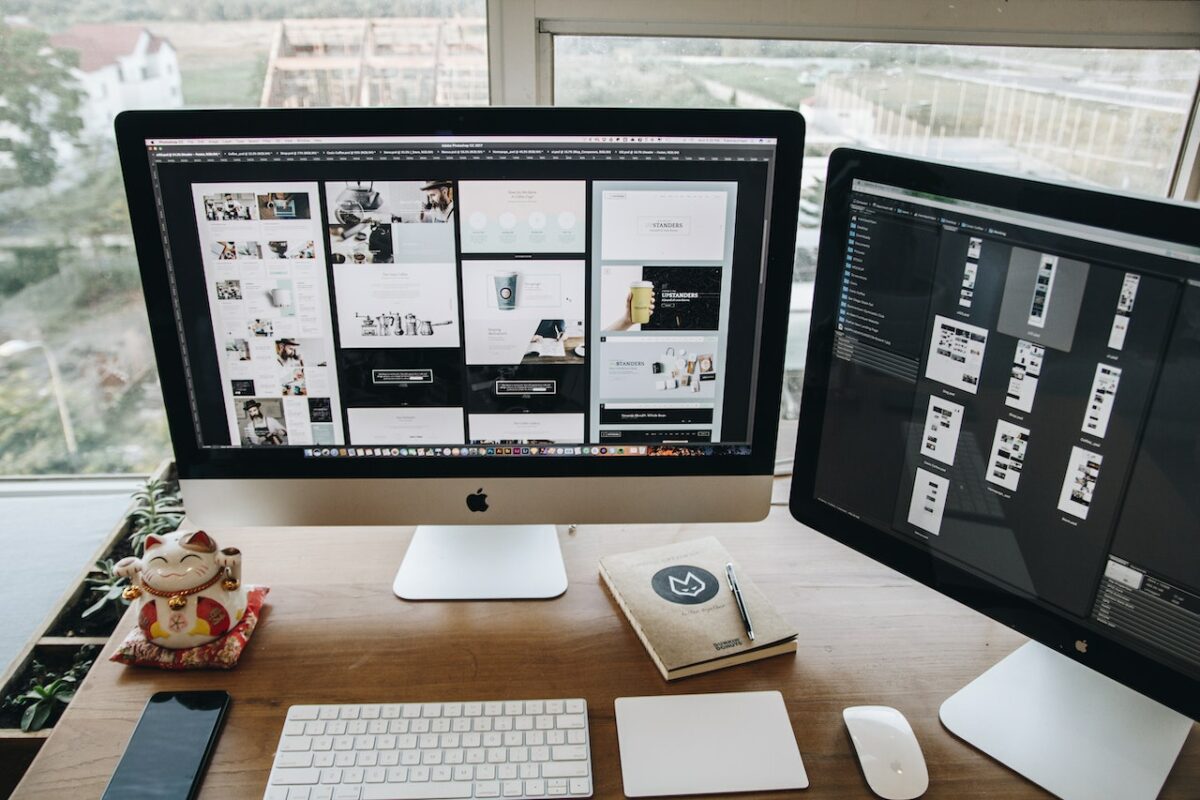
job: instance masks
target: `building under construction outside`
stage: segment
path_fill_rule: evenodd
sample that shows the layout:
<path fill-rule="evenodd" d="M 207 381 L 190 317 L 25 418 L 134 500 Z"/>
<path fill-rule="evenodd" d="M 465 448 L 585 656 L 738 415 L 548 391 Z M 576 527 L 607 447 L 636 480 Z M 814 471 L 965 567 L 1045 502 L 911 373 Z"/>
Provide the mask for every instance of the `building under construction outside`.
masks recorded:
<path fill-rule="evenodd" d="M 261 99 L 263 107 L 364 106 L 444 106 L 485 105 L 489 104 L 485 18 L 472 18 L 322 19 L 285 20 L 279 25 L 270 52 Z"/>

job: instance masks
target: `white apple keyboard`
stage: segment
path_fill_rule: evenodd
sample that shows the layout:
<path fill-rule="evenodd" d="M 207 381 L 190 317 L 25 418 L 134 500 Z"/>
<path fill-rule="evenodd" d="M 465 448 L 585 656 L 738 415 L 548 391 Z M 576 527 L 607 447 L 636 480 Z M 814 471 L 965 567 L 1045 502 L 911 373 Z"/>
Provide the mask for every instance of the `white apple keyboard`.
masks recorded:
<path fill-rule="evenodd" d="M 592 795 L 592 773 L 586 702 L 582 699 L 323 705 L 290 706 L 263 800 L 431 800 L 457 798 L 507 798 L 588 797 Z"/>

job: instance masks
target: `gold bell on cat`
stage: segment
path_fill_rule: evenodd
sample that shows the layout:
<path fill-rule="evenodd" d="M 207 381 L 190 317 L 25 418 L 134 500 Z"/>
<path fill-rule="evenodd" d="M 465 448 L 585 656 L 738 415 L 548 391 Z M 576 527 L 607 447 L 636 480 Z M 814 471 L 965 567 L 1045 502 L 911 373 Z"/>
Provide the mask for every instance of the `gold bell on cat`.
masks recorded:
<path fill-rule="evenodd" d="M 122 595 L 124 600 L 131 602 L 141 597 L 142 591 L 140 587 L 134 585 L 130 585 L 123 590 Z"/>

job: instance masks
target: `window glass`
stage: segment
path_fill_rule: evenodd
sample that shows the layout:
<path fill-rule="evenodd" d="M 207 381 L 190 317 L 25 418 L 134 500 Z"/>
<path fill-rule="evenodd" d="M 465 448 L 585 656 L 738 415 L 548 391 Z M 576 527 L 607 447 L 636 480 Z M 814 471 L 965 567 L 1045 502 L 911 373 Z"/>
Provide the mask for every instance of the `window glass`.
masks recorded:
<path fill-rule="evenodd" d="M 1174 170 L 1200 72 L 1200 51 L 1170 51 L 917 45 L 869 43 L 589 36 L 554 37 L 554 100 L 562 105 L 788 108 L 803 112 L 807 126 L 783 410 L 784 418 L 796 416 L 804 367 L 827 155 L 837 146 L 861 146 L 1133 192 L 1164 195 Z"/>
<path fill-rule="evenodd" d="M 399 105 L 487 105 L 486 0 L 372 0 L 342 9 L 323 0 L 267 0 L 249 5 L 203 0 L 186 4 L 149 0 L 135 4 L 30 0 L 22 5 L 22 17 L 0 17 L 0 106 L 8 111 L 0 122 L 0 475 L 147 471 L 171 452 L 112 132 L 113 116 L 130 108 Z"/>

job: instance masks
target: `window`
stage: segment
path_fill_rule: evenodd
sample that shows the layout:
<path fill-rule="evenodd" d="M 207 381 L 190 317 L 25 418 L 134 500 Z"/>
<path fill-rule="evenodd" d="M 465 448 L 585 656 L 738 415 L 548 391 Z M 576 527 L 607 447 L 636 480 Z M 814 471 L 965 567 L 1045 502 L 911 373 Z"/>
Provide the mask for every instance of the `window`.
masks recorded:
<path fill-rule="evenodd" d="M 553 102 L 565 105 L 784 108 L 802 111 L 807 125 L 783 416 L 796 415 L 803 373 L 827 156 L 837 146 L 862 146 L 1048 178 L 1162 196 L 1167 194 L 1176 171 L 1200 75 L 1200 51 L 1009 47 L 701 38 L 554 35 L 553 39 Z"/>
<path fill-rule="evenodd" d="M 487 105 L 488 99 L 486 0 L 406 0 L 370 4 L 382 16 L 367 16 L 357 7 L 347 19 L 329 19 L 328 4 L 313 0 L 247 5 L 239 13 L 216 1 L 191 4 L 182 18 L 164 3 L 116 3 L 97 27 L 88 7 L 70 12 L 50 0 L 28 0 L 21 19 L 0 19 L 0 40 L 30 67 L 51 87 L 44 113 L 57 108 L 55 141 L 0 157 L 0 475 L 100 472 L 146 472 L 171 453 L 111 128 L 111 119 L 124 108 L 364 105 Z M 161 67 L 120 67 L 117 61 L 133 55 L 144 30 L 151 35 L 148 57 Z M 109 92 L 104 81 L 113 70 L 144 82 L 131 91 Z M 29 142 L 38 122 L 18 119 L 15 131 L 0 125 L 0 137 Z M 0 86 L 0 106 L 6 105 L 6 89 Z"/>

